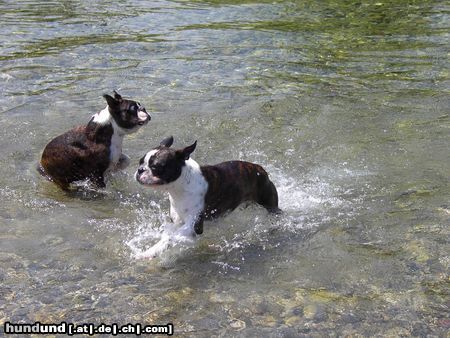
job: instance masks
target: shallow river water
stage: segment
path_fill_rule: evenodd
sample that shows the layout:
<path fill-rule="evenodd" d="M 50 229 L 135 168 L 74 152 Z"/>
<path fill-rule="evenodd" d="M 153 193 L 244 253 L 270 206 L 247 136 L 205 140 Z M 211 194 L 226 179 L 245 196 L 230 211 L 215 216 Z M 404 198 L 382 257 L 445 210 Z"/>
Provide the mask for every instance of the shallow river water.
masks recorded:
<path fill-rule="evenodd" d="M 389 0 L 385 1 L 215 1 L 166 1 L 0 0 L 0 129 L 0 323 L 29 323 L 111 323 L 174 324 L 176 336 L 208 337 L 217 336 L 285 337 L 362 335 L 403 336 L 446 336 L 450 328 L 449 235 L 450 204 L 449 41 L 450 6 L 444 1 Z M 257 206 L 242 207 L 223 219 L 206 223 L 204 233 L 193 247 L 171 249 L 157 260 L 137 260 L 135 255 L 155 243 L 168 212 L 168 197 L 139 185 L 132 179 L 140 157 L 167 135 L 175 135 L 175 147 L 199 141 L 193 157 L 202 165 L 238 158 L 264 165 L 278 189 L 283 215 L 273 217 Z M 124 139 L 124 152 L 132 158 L 130 167 L 112 177 L 104 191 L 62 192 L 35 171 L 43 147 L 51 138 L 76 125 L 85 123 L 106 105 L 101 95 L 114 89 L 144 104 L 153 120 L 138 133 Z"/>

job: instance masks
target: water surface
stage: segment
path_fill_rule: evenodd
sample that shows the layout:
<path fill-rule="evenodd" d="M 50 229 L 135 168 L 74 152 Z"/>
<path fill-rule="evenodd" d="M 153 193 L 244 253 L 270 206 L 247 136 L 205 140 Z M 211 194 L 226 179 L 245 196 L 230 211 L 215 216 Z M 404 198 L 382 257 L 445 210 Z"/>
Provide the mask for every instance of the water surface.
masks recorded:
<path fill-rule="evenodd" d="M 450 7 L 443 1 L 187 1 L 21 1 L 0 1 L 0 120 L 1 126 L 0 211 L 0 322 L 142 323 L 157 324 L 174 323 L 177 336 L 225 336 L 294 337 L 305 335 L 328 335 L 445 336 L 450 327 L 449 302 L 449 81 L 448 52 Z M 244 207 L 219 221 L 205 223 L 205 232 L 194 248 L 175 250 L 154 261 L 137 261 L 132 254 L 152 245 L 168 210 L 167 196 L 138 185 L 132 178 L 140 157 L 167 135 L 175 135 L 175 147 L 199 141 L 193 157 L 205 165 L 235 158 L 260 163 L 267 169 L 278 189 L 284 215 L 274 218 L 256 206 Z M 105 191 L 66 194 L 41 178 L 34 169 L 48 140 L 73 126 L 87 122 L 92 114 L 106 106 L 101 95 L 114 89 L 143 103 L 152 114 L 151 124 L 124 141 L 124 150 L 132 159 L 131 167 L 113 177 Z"/>

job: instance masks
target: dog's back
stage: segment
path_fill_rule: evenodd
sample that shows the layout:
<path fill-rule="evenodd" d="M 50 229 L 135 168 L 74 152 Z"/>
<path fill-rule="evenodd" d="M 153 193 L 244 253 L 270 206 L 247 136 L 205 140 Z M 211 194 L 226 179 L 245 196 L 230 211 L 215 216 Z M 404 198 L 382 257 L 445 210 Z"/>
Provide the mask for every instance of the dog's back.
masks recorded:
<path fill-rule="evenodd" d="M 66 190 L 71 182 L 88 178 L 99 186 L 103 186 L 103 174 L 108 167 L 109 163 L 111 136 L 113 132 L 111 125 L 100 126 L 95 124 L 90 123 L 86 126 L 81 126 L 74 128 L 63 134 L 56 137 L 48 143 L 43 152 L 40 163 L 41 165 L 40 171 L 43 173 L 62 188 Z"/>
<path fill-rule="evenodd" d="M 271 212 L 278 212 L 278 196 L 277 191 L 274 185 L 270 180 L 266 171 L 259 165 L 253 163 L 241 161 L 227 161 L 216 165 L 208 166 L 202 166 L 201 171 L 208 183 L 208 190 L 205 197 L 205 218 L 212 218 L 216 217 L 227 211 L 233 210 L 243 202 L 248 201 L 253 201 L 261 205 Z"/>

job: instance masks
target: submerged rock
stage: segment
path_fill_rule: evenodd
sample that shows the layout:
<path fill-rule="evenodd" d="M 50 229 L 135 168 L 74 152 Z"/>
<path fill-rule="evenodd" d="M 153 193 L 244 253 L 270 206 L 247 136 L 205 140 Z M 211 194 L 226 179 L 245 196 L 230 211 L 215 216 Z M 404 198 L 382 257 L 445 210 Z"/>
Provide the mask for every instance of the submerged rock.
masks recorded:
<path fill-rule="evenodd" d="M 430 255 L 422 243 L 418 242 L 420 241 L 412 240 L 414 241 L 407 242 L 404 247 L 404 250 L 411 254 L 415 259 L 418 263 L 422 263 L 426 262 L 430 259 Z"/>
<path fill-rule="evenodd" d="M 237 331 L 240 331 L 246 328 L 246 323 L 244 321 L 237 319 L 231 320 L 230 327 Z"/>
<path fill-rule="evenodd" d="M 291 327 L 296 326 L 302 322 L 302 318 L 298 316 L 291 316 L 285 320 L 285 324 Z"/>
<path fill-rule="evenodd" d="M 307 319 L 313 319 L 317 312 L 317 306 L 314 304 L 307 304 L 303 309 L 303 316 Z"/>
<path fill-rule="evenodd" d="M 209 296 L 209 300 L 214 303 L 234 303 L 235 301 L 235 299 L 230 295 L 226 293 L 222 292 L 223 293 L 211 293 Z"/>
<path fill-rule="evenodd" d="M 177 303 L 185 301 L 187 298 L 191 297 L 194 292 L 193 289 L 189 288 L 190 287 L 186 287 L 175 291 L 171 291 L 166 294 L 166 298 L 171 302 L 175 302 Z"/>
<path fill-rule="evenodd" d="M 276 326 L 278 322 L 276 318 L 272 315 L 266 315 L 261 318 L 253 320 L 252 319 L 252 323 L 256 326 L 270 327 L 271 328 Z"/>

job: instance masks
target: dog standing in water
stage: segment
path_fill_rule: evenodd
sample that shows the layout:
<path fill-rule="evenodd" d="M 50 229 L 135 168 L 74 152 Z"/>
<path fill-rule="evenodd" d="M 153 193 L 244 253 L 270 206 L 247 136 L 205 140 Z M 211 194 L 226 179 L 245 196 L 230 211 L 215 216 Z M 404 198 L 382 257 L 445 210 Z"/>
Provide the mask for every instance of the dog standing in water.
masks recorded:
<path fill-rule="evenodd" d="M 135 175 L 136 180 L 141 184 L 169 192 L 170 208 L 170 215 L 175 225 L 180 226 L 174 235 L 192 238 L 196 234 L 202 234 L 204 220 L 212 219 L 234 209 L 245 201 L 253 201 L 264 207 L 270 212 L 279 212 L 277 191 L 274 185 L 270 180 L 266 171 L 259 165 L 252 163 L 240 161 L 230 161 L 208 166 L 201 166 L 189 156 L 196 149 L 196 142 L 186 148 L 175 150 L 170 148 L 173 143 L 173 137 L 168 137 L 162 141 L 158 147 L 148 152 L 141 160 Z M 154 258 L 171 245 L 170 239 L 166 236 L 140 256 L 144 258 Z"/>
<path fill-rule="evenodd" d="M 107 103 L 106 108 L 92 116 L 87 125 L 76 127 L 55 138 L 47 144 L 42 155 L 39 168 L 40 172 L 64 190 L 68 190 L 71 182 L 88 179 L 98 187 L 105 187 L 105 176 L 107 172 L 126 168 L 130 162 L 129 158 L 122 153 L 122 144 L 124 136 L 135 132 L 142 126 L 148 123 L 151 119 L 145 108 L 135 101 L 124 99 L 115 91 L 113 97 L 107 94 L 103 95 Z"/>

